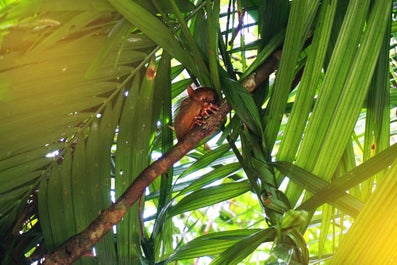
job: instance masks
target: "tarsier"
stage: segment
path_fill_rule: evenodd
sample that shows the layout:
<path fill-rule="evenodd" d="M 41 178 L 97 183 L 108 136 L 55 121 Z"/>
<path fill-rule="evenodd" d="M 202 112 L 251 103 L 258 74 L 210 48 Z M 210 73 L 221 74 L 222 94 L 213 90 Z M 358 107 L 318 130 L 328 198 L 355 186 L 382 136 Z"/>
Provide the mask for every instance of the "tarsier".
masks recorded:
<path fill-rule="evenodd" d="M 194 90 L 191 86 L 188 86 L 187 90 L 189 97 L 183 100 L 180 107 L 179 111 L 175 118 L 174 123 L 174 127 L 177 139 L 181 141 L 192 128 L 196 125 L 200 125 L 204 124 L 206 119 L 213 113 L 219 109 L 218 105 L 218 98 L 217 94 L 213 89 L 206 87 L 200 87 Z"/>

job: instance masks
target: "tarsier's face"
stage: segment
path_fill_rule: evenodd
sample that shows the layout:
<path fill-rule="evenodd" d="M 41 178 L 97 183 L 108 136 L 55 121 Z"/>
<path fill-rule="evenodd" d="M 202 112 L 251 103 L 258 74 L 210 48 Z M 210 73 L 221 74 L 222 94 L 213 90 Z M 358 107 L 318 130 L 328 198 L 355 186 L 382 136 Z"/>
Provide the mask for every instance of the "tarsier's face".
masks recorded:
<path fill-rule="evenodd" d="M 193 92 L 193 94 L 189 96 L 194 100 L 199 102 L 204 106 L 206 106 L 211 103 L 213 104 L 217 103 L 218 99 L 216 92 L 213 89 L 205 87 L 201 87 Z"/>

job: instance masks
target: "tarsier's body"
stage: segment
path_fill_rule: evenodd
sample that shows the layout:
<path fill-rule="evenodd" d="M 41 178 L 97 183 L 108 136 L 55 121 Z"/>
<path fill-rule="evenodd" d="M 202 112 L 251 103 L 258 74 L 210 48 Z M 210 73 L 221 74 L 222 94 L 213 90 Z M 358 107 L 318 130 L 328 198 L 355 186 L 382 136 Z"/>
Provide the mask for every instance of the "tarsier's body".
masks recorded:
<path fill-rule="evenodd" d="M 183 100 L 180 107 L 178 114 L 175 118 L 174 125 L 175 130 L 178 141 L 182 140 L 187 133 L 193 128 L 195 124 L 201 125 L 201 124 L 205 123 L 205 119 L 212 113 L 213 113 L 219 109 L 217 105 L 218 99 L 216 92 L 212 89 L 207 87 L 201 87 L 194 90 L 190 85 L 187 89 L 189 97 Z"/>

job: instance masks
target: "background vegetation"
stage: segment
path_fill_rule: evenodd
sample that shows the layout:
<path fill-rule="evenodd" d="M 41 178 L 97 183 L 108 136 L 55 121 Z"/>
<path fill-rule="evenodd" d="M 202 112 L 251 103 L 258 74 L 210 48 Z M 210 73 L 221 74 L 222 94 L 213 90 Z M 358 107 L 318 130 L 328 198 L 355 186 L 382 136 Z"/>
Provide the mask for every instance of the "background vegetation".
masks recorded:
<path fill-rule="evenodd" d="M 172 127 L 174 114 L 188 84 L 213 87 L 234 109 L 219 130 L 206 144 L 198 146 L 150 185 L 141 201 L 133 206 L 119 224 L 75 264 L 394 264 L 397 259 L 397 193 L 397 147 L 394 143 L 397 99 L 395 42 L 397 2 L 388 0 L 323 0 L 231 0 L 103 1 L 26 0 L 22 1 L 1 1 L 0 100 L 0 257 L 2 264 L 36 264 L 71 236 L 81 231 L 104 209 L 123 193 L 141 171 L 173 146 L 176 142 Z M 263 64 L 270 62 L 277 69 L 249 94 L 245 88 L 260 75 Z M 152 80 L 144 75 L 149 65 L 156 65 L 156 78 Z"/>

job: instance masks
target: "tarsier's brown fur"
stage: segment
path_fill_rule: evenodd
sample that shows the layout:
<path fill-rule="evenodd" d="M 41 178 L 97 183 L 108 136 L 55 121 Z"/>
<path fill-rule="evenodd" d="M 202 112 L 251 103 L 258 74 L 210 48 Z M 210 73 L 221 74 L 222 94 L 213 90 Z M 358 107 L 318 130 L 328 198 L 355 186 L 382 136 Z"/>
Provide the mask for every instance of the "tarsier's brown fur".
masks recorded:
<path fill-rule="evenodd" d="M 200 87 L 194 90 L 190 85 L 187 90 L 189 97 L 183 100 L 180 107 L 179 111 L 175 118 L 174 123 L 174 127 L 178 141 L 184 138 L 187 133 L 193 128 L 195 124 L 200 125 L 204 123 L 206 118 L 212 113 L 213 113 L 219 109 L 217 105 L 218 103 L 218 98 L 217 93 L 213 89 L 206 87 Z"/>

